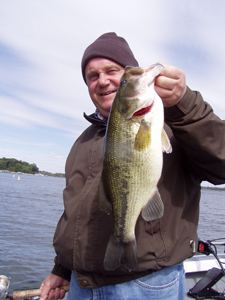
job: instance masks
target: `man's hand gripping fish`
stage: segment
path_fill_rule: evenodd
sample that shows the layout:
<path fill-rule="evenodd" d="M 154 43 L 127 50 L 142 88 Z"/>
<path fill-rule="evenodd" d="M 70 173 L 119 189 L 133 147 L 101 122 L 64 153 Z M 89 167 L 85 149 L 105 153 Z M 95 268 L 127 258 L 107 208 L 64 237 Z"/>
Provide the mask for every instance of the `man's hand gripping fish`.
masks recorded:
<path fill-rule="evenodd" d="M 155 78 L 163 67 L 161 64 L 155 64 L 146 69 L 138 67 L 126 67 L 116 96 L 112 106 L 108 122 L 104 150 L 104 161 L 102 175 L 99 190 L 99 208 L 109 214 L 113 211 L 114 225 L 113 232 L 109 240 L 104 260 L 104 268 L 107 270 L 114 270 L 123 264 L 131 271 L 135 269 L 137 264 L 137 248 L 135 234 L 135 226 L 140 213 L 146 221 L 152 221 L 162 217 L 164 208 L 157 186 L 162 170 L 163 158 L 162 151 L 170 153 L 172 150 L 169 140 L 163 128 L 164 120 L 163 104 L 161 100 L 154 89 L 154 82 Z"/>

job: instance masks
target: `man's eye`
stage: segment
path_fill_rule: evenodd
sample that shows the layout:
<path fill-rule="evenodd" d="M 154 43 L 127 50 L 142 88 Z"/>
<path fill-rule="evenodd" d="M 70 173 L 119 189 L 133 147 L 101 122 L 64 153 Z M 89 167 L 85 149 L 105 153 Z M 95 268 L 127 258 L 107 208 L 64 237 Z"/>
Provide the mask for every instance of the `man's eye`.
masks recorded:
<path fill-rule="evenodd" d="M 98 74 L 97 73 L 95 74 L 91 74 L 89 77 L 89 79 L 93 81 L 97 79 L 98 78 Z"/>
<path fill-rule="evenodd" d="M 108 72 L 108 74 L 112 75 L 116 73 L 118 71 L 115 69 L 110 69 Z"/>

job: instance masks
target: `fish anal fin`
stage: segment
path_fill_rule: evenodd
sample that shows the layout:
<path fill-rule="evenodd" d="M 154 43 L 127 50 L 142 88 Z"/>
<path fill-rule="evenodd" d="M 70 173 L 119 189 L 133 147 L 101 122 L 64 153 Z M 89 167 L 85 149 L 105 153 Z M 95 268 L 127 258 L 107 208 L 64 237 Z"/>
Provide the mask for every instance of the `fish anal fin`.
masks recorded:
<path fill-rule="evenodd" d="M 103 184 L 102 179 L 101 179 L 98 192 L 98 203 L 99 209 L 107 213 L 108 214 L 110 214 L 112 211 L 112 206 L 110 202 L 108 200 L 106 196 Z"/>
<path fill-rule="evenodd" d="M 152 221 L 161 218 L 163 215 L 164 209 L 164 205 L 162 201 L 161 197 L 157 189 L 155 193 L 155 194 L 143 208 L 142 211 L 142 217 L 147 221 Z"/>
<path fill-rule="evenodd" d="M 162 151 L 167 153 L 171 153 L 172 152 L 172 148 L 169 138 L 166 133 L 164 129 L 162 129 Z"/>
<path fill-rule="evenodd" d="M 131 241 L 126 243 L 118 241 L 118 239 L 112 234 L 109 240 L 104 260 L 104 266 L 105 270 L 110 271 L 116 270 L 118 268 L 123 264 L 126 266 L 129 271 L 135 270 L 137 266 L 137 249 L 136 240 Z"/>
<path fill-rule="evenodd" d="M 142 121 L 138 131 L 135 138 L 134 149 L 138 151 L 142 151 L 146 149 L 149 145 L 151 141 L 151 128 L 150 124 L 149 124 L 143 120 Z"/>

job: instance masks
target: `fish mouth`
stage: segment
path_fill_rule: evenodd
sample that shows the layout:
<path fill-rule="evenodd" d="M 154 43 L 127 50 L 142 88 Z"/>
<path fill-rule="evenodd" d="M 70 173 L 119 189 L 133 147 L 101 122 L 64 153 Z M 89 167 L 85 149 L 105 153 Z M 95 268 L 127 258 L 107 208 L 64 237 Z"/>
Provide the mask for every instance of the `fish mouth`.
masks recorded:
<path fill-rule="evenodd" d="M 133 114 L 133 117 L 139 117 L 144 115 L 150 112 L 151 109 L 154 103 L 154 101 L 151 105 L 144 107 L 137 111 Z"/>

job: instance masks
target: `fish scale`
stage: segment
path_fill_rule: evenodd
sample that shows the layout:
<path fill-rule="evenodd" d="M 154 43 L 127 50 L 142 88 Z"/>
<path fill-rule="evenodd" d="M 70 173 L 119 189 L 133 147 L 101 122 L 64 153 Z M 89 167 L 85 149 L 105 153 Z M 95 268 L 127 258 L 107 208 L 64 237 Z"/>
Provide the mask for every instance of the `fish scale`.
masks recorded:
<path fill-rule="evenodd" d="M 137 265 L 137 249 L 135 233 L 135 228 L 137 220 L 141 212 L 143 217 L 146 221 L 153 220 L 161 217 L 163 213 L 163 203 L 157 189 L 157 184 L 161 175 L 162 165 L 162 151 L 171 152 L 170 142 L 163 129 L 163 107 L 162 102 L 154 90 L 154 79 L 159 73 L 162 66 L 158 64 L 147 69 L 143 69 L 138 67 L 126 67 L 116 96 L 112 106 L 107 126 L 104 148 L 103 170 L 99 190 L 99 208 L 108 213 L 113 213 L 114 225 L 112 234 L 109 239 L 104 261 L 104 268 L 107 270 L 114 270 L 124 264 L 130 271 L 136 269 Z"/>

